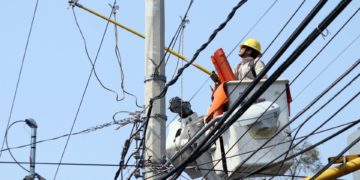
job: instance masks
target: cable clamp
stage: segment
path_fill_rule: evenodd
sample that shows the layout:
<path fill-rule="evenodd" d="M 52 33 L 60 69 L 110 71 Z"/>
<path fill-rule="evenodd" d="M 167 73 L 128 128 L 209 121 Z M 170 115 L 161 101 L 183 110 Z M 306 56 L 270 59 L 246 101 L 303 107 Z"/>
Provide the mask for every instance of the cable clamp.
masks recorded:
<path fill-rule="evenodd" d="M 162 119 L 166 121 L 167 121 L 167 116 L 166 115 L 155 113 L 157 114 L 155 114 L 149 117 L 152 118 L 158 119 Z"/>
<path fill-rule="evenodd" d="M 108 5 L 109 5 L 112 10 L 112 12 L 111 13 L 115 15 L 119 9 L 119 6 L 115 4 L 114 5 L 114 6 L 109 3 Z"/>
<path fill-rule="evenodd" d="M 329 30 L 327 29 L 323 29 L 325 30 L 320 29 L 318 25 L 316 29 L 320 32 L 320 33 L 323 39 L 325 40 L 325 36 L 326 37 L 331 34 Z"/>
<path fill-rule="evenodd" d="M 68 1 L 69 5 L 68 9 L 71 7 L 75 7 L 79 0 L 70 0 Z"/>
<path fill-rule="evenodd" d="M 166 84 L 166 76 L 164 75 L 160 75 L 155 73 L 151 75 L 149 76 L 151 77 L 145 77 L 144 83 L 146 83 L 146 82 L 154 80 L 155 81 L 159 80 L 165 82 Z"/>

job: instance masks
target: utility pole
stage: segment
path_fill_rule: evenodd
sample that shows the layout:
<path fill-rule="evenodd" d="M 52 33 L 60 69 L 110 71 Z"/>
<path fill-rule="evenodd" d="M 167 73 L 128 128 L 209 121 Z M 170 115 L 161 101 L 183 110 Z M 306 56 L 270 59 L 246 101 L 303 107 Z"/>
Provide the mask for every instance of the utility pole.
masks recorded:
<path fill-rule="evenodd" d="M 146 0 L 145 3 L 145 44 L 145 79 L 144 83 L 145 93 L 144 100 L 145 98 L 145 107 L 149 106 L 149 100 L 157 95 L 161 92 L 165 85 L 166 80 L 164 63 L 158 68 L 156 68 L 162 60 L 164 53 L 164 0 Z M 165 153 L 165 128 L 166 123 L 165 104 L 165 97 L 154 101 L 153 103 L 151 115 L 148 124 L 145 137 L 145 156 L 144 160 L 145 168 L 145 179 L 156 179 L 156 175 L 161 172 L 157 170 L 159 166 L 164 161 Z"/>

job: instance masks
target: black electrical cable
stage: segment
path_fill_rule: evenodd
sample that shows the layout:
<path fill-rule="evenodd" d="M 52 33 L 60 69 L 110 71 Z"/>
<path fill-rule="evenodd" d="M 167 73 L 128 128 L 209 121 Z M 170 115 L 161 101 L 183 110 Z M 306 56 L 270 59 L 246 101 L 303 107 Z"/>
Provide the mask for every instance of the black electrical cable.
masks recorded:
<path fill-rule="evenodd" d="M 316 55 L 310 62 L 311 63 L 322 51 L 337 35 L 351 20 L 359 11 L 360 9 L 359 7 L 351 16 L 341 27 L 335 34 L 326 44 Z M 354 41 L 350 43 L 343 51 L 344 52 Z M 299 128 L 295 135 L 293 139 L 295 139 L 297 134 L 298 133 L 300 129 Z M 334 60 L 338 58 L 342 53 L 340 53 Z M 291 147 L 293 143 L 292 141 L 289 147 Z M 300 72 L 302 73 L 305 69 L 304 69 Z M 286 158 L 288 154 L 286 154 L 285 158 Z M 360 37 L 359 35 L 356 39 L 359 37 Z M 304 87 L 306 88 L 309 86 Z M 295 78 L 296 79 L 298 76 Z M 279 169 L 281 169 L 280 167 Z"/>
<path fill-rule="evenodd" d="M 358 61 L 345 72 L 339 78 L 333 82 L 331 86 L 325 90 L 322 93 L 305 108 L 292 119 L 285 125 L 275 134 L 269 139 L 261 146 L 250 155 L 251 156 L 255 155 L 258 151 L 262 150 L 266 144 L 267 144 L 275 137 L 286 127 L 287 127 L 293 122 L 297 119 L 313 105 L 322 97 L 341 80 L 351 72 L 360 62 L 360 61 Z M 314 112 L 296 129 L 298 129 L 298 133 L 300 128 L 301 130 L 302 125 L 306 123 L 309 120 L 323 108 L 326 106 L 344 90 L 360 76 L 360 74 L 359 74 L 354 78 L 339 91 L 331 98 L 319 108 Z M 236 142 L 227 150 L 226 154 L 228 154 L 233 147 L 239 142 L 246 132 L 239 138 L 238 138 Z M 293 148 L 302 142 L 305 139 L 303 139 L 293 147 L 292 146 L 292 142 L 289 146 L 289 148 Z M 240 168 L 246 161 L 246 160 L 238 167 Z M 214 168 L 219 163 L 217 163 L 212 167 Z M 294 137 L 293 140 L 294 141 L 296 137 L 297 132 Z M 285 153 L 278 157 L 278 158 L 282 157 Z M 284 94 L 284 91 L 278 96 L 278 99 L 283 92 Z M 203 176 L 206 177 L 207 174 Z M 288 153 L 291 150 L 289 149 Z M 285 158 L 287 157 L 286 155 Z"/>
<path fill-rule="evenodd" d="M 350 17 L 340 28 L 332 37 L 322 48 L 312 59 L 300 72 L 299 75 L 298 75 L 295 77 L 293 82 L 298 78 L 300 74 L 302 74 L 305 70 L 318 56 L 332 41 L 342 30 L 351 20 L 359 11 L 360 9 L 359 7 Z M 300 129 L 299 128 L 293 139 L 295 139 L 297 134 L 298 133 Z M 334 59 L 334 60 L 338 58 L 339 57 L 341 53 Z M 289 147 L 291 147 L 293 142 L 292 141 Z M 349 46 L 353 43 L 351 43 L 347 46 Z M 308 87 L 307 85 L 304 89 Z M 284 157 L 286 158 L 288 154 Z M 279 169 L 281 169 L 281 165 Z M 318 74 L 317 78 L 319 76 Z M 301 90 L 300 94 L 302 92 Z M 292 84 L 291 82 L 290 85 Z"/>
<path fill-rule="evenodd" d="M 53 179 L 55 180 L 59 170 L 61 163 L 67 147 L 69 141 L 74 127 L 79 113 L 88 87 L 89 85 L 90 80 L 94 71 L 94 66 L 92 66 L 91 71 L 90 73 L 86 84 L 80 101 L 75 117 L 73 121 L 72 126 L 70 130 L 70 132 L 65 145 L 58 165 Z M 109 21 L 108 21 L 105 28 L 100 44 L 97 52 L 96 57 L 93 63 L 95 65 L 98 58 L 98 56 L 100 52 L 103 42 L 104 41 L 107 30 L 108 29 Z M 112 15 L 112 12 L 109 17 L 110 19 Z M 116 0 L 114 2 L 115 5 Z"/>
<path fill-rule="evenodd" d="M 285 157 L 284 157 L 285 159 L 293 148 L 294 148 L 306 139 L 306 138 L 303 139 L 298 142 L 294 145 L 293 144 L 296 137 L 300 131 L 300 130 L 313 116 L 328 104 L 344 90 L 352 83 L 356 80 L 355 79 L 359 77 L 360 75 L 359 73 L 354 79 L 353 79 L 343 88 L 330 99 L 322 106 L 319 108 L 307 118 L 299 125 L 299 127 L 296 132 L 293 139 L 290 143 L 288 151 L 285 153 Z M 325 121 L 322 125 L 317 128 L 317 130 L 321 128 L 327 121 Z M 280 171 L 283 165 L 282 163 L 281 165 L 278 169 L 278 171 Z M 314 130 L 313 132 L 308 135 L 310 136 L 315 132 Z M 282 156 L 279 156 L 280 159 L 284 154 L 283 153 Z M 278 159 L 277 157 L 276 159 Z"/>
<path fill-rule="evenodd" d="M 121 154 L 121 158 L 119 163 L 119 167 L 115 174 L 115 175 L 114 179 L 116 180 L 119 176 L 121 172 L 122 175 L 122 170 L 124 166 L 124 159 L 127 153 L 129 148 L 130 148 L 131 142 L 133 138 L 133 136 L 132 135 L 134 130 L 136 126 L 136 123 L 134 123 L 132 129 L 130 133 L 131 137 L 130 135 L 129 139 L 125 140 L 125 145 L 124 143 L 123 149 Z M 122 176 L 121 176 L 122 178 L 124 177 Z"/>
<path fill-rule="evenodd" d="M 150 99 L 147 116 L 146 117 L 144 128 L 144 134 L 146 134 L 147 124 L 150 117 L 151 116 L 152 106 L 154 100 L 162 98 L 166 93 L 168 88 L 174 84 L 175 84 L 178 79 L 182 74 L 184 70 L 190 66 L 197 58 L 200 53 L 209 45 L 216 36 L 218 32 L 220 32 L 227 24 L 232 18 L 237 10 L 238 9 L 245 3 L 248 1 L 246 0 L 241 0 L 232 10 L 228 15 L 226 20 L 217 27 L 210 36 L 207 42 L 203 44 L 202 45 L 196 52 L 188 63 L 178 70 L 178 74 L 170 81 L 166 84 L 164 88 L 159 95 L 151 99 Z"/>
<path fill-rule="evenodd" d="M 320 169 L 317 173 L 310 178 L 310 180 L 313 180 L 318 177 L 333 164 L 344 154 L 352 147 L 360 141 L 360 136 L 359 136 L 346 147 L 331 161 L 326 165 Z"/>
<path fill-rule="evenodd" d="M 24 120 L 20 120 L 16 121 L 10 124 L 7 129 L 5 133 L 5 138 L 6 146 L 10 155 L 16 164 L 22 168 L 24 170 L 28 172 L 30 172 L 30 171 L 21 165 L 15 158 L 11 151 L 8 147 L 9 147 L 8 142 L 8 134 L 9 130 L 14 124 L 18 123 L 25 122 Z"/>
<path fill-rule="evenodd" d="M 298 118 L 311 107 L 322 97 L 332 88 L 347 75 L 360 63 L 360 59 L 354 63 L 351 67 L 338 78 L 328 87 L 319 95 L 308 105 L 293 118 L 286 124 L 276 133 L 263 144 L 259 147 L 259 149 L 255 151 L 247 158 L 244 161 L 240 166 L 242 165 L 261 149 L 263 147 L 268 143 L 281 132 L 284 128 L 288 126 Z M 331 99 L 320 108 L 322 108 L 334 98 L 339 94 L 353 82 L 354 81 L 350 81 L 345 87 L 336 94 L 334 95 L 332 99 Z M 313 112 L 312 117 L 315 113 L 319 112 L 318 111 L 314 113 Z M 358 76 L 353 79 L 354 80 L 359 77 Z M 277 157 L 280 158 L 281 156 Z M 299 144 L 298 142 L 297 146 Z M 283 155 L 286 153 L 282 154 Z"/>
<path fill-rule="evenodd" d="M 183 19 L 178 28 L 170 43 L 168 47 L 170 48 L 175 45 L 175 41 L 176 41 L 182 28 L 184 27 L 183 24 L 184 24 L 187 17 L 187 15 L 191 8 L 194 1 L 195 0 L 191 0 L 188 7 Z M 146 149 L 144 141 L 145 141 L 146 132 L 148 123 L 148 119 L 149 119 L 151 114 L 153 102 L 155 98 L 151 98 L 149 102 L 148 109 L 148 115 L 144 123 L 144 132 L 143 139 L 140 144 L 140 147 L 143 147 L 143 151 L 141 157 L 142 160 L 144 156 L 144 149 Z M 168 51 L 166 51 L 162 58 L 162 59 L 159 64 L 155 67 L 155 73 L 158 73 L 159 67 L 160 69 L 162 62 L 163 64 L 164 59 L 168 53 Z M 162 92 L 167 91 L 167 87 L 172 85 L 165 85 L 165 87 L 162 91 Z M 190 65 L 191 63 L 189 62 L 188 64 Z M 172 83 L 174 84 L 176 81 Z M 178 74 L 177 79 L 179 76 Z M 166 87 L 166 91 L 165 89 Z M 160 99 L 159 97 L 158 99 Z M 145 109 L 147 109 L 146 107 Z"/>
<path fill-rule="evenodd" d="M 291 63 L 295 61 L 298 56 L 310 45 L 321 32 L 319 30 L 325 29 L 350 2 L 351 1 L 341 1 L 338 5 L 323 21 L 303 42 L 286 61 L 280 66 L 278 70 L 276 70 L 272 76 L 264 83 L 262 87 L 260 87 L 258 91 L 254 93 L 254 95 L 242 106 L 248 108 L 255 99 L 252 98 L 258 98 L 266 89 L 268 87 L 272 84 L 272 82 L 276 80 L 276 79 Z M 241 110 L 235 114 L 239 115 L 232 116 L 235 118 L 233 118 L 227 122 L 225 126 L 218 132 L 214 139 L 221 135 L 224 131 L 228 129 L 231 124 L 237 119 L 240 114 L 241 116 Z M 247 157 L 247 159 L 245 161 L 249 159 Z M 208 145 L 209 146 L 204 146 L 206 147 L 210 146 Z M 212 142 L 214 141 L 209 141 Z"/>
<path fill-rule="evenodd" d="M 316 132 L 309 136 L 312 136 L 326 132 L 342 127 L 353 123 L 357 121 L 352 121 L 350 122 L 349 122 L 335 126 L 329 128 Z M 280 142 L 275 144 L 264 147 L 261 149 L 265 149 L 273 147 L 290 142 L 293 140 L 288 140 L 286 141 Z M 243 155 L 254 152 L 256 150 L 253 150 L 249 151 L 234 155 L 226 157 L 228 158 L 232 158 L 234 157 Z M 199 166 L 206 164 L 212 163 L 218 161 L 222 159 L 217 159 L 209 162 L 207 162 L 200 164 L 196 164 Z M 298 137 L 294 140 L 299 140 L 310 137 L 307 135 L 303 135 L 305 136 Z"/>
<path fill-rule="evenodd" d="M 264 53 L 263 51 L 262 56 L 266 54 L 267 51 L 271 46 L 274 42 L 279 36 L 289 23 L 300 9 L 303 5 L 305 2 L 305 0 L 303 0 L 303 1 L 298 7 L 292 15 L 283 26 L 281 29 L 273 39 L 270 44 L 266 47 Z M 240 80 L 240 81 L 233 90 L 233 91 L 229 93 L 229 97 L 241 83 L 245 78 L 250 71 L 248 71 L 244 77 L 244 78 Z M 204 84 L 211 78 L 209 77 L 204 83 Z M 290 85 L 294 82 L 291 82 L 289 86 L 292 86 Z M 306 68 L 306 67 L 302 70 L 304 71 Z M 299 77 L 301 73 L 299 73 L 298 75 Z M 297 79 L 295 78 L 293 81 L 294 81 Z M 200 89 L 197 91 L 200 91 L 201 87 Z M 263 116 L 261 114 L 261 116 L 259 118 Z M 197 93 L 193 96 L 194 97 Z M 285 92 L 284 90 L 283 93 Z"/>
<path fill-rule="evenodd" d="M 273 40 L 272 40 L 268 46 L 264 51 L 262 54 L 264 55 L 270 47 L 275 41 L 287 26 L 293 18 L 301 8 L 305 2 L 305 0 L 302 1 L 302 2 L 295 11 L 292 15 L 288 20 L 277 34 Z"/>
<path fill-rule="evenodd" d="M 36 3 L 34 9 L 33 14 L 29 31 L 24 51 L 20 68 L 16 85 L 14 95 L 12 100 L 11 109 L 10 107 L 9 117 L 7 122 L 6 129 L 7 129 L 9 125 L 11 120 L 12 114 L 14 108 L 15 102 L 17 95 L 21 78 L 26 56 L 28 47 L 29 46 L 30 38 L 32 33 L 32 29 L 34 24 L 35 19 L 39 0 L 36 0 Z M 2 151 L 4 146 L 5 140 L 5 134 L 2 143 L 1 149 Z M 0 153 L 0 157 L 1 159 L 2 152 L 1 150 Z"/>
<path fill-rule="evenodd" d="M 277 38 L 280 34 L 282 31 L 287 25 L 291 20 L 293 17 L 301 7 L 304 4 L 305 0 L 304 0 L 292 16 L 282 28 L 275 38 L 272 41 L 267 47 L 263 53 L 261 54 L 263 55 L 265 54 L 267 50 Z M 210 76 L 209 76 L 200 87 L 190 99 L 189 101 L 191 101 L 200 91 L 205 84 L 210 80 Z M 272 7 L 275 4 L 272 4 L 270 8 L 266 11 L 269 11 Z M 177 116 L 171 121 L 170 122 L 170 123 L 175 120 L 175 119 Z M 244 78 L 240 80 L 240 84 L 241 83 Z M 263 16 L 267 13 L 265 13 L 261 16 Z M 248 75 L 246 74 L 244 77 L 245 77 Z M 232 93 L 231 91 L 230 95 Z"/>
<path fill-rule="evenodd" d="M 209 134 L 208 137 L 213 137 L 214 133 L 221 127 L 224 122 L 236 108 L 245 98 L 260 80 L 275 63 L 277 60 L 285 51 L 311 20 L 323 6 L 327 1 L 324 0 L 319 2 L 310 13 L 292 34 L 279 50 L 269 62 L 265 67 L 261 73 L 257 76 L 253 82 L 245 91 L 243 95 L 236 100 L 235 105 L 230 108 L 230 110 L 225 113 L 223 118 Z M 262 92 L 260 91 L 266 91 L 266 86 L 268 87 L 275 81 L 280 74 L 277 74 L 285 70 L 291 63 L 287 64 L 283 63 L 275 74 L 269 78 L 258 91 L 256 91 L 252 97 L 252 100 L 247 100 L 247 107 L 243 106 L 237 114 L 240 112 L 244 112 L 258 97 L 255 96 L 261 96 Z M 205 145 L 206 141 L 207 143 L 209 138 L 205 138 L 199 145 L 197 149 L 194 152 L 192 156 L 191 156 L 177 167 L 171 171 L 165 176 L 163 177 L 164 179 L 168 177 L 179 170 L 182 171 L 185 166 L 192 160 L 193 160 L 202 153 L 200 151 L 201 147 L 205 147 L 202 151 L 208 147 L 217 137 L 210 140 L 206 147 Z M 302 44 L 302 46 L 298 47 L 296 53 L 289 57 L 286 62 L 290 62 L 295 60 L 296 58 L 320 33 L 317 29 L 311 34 L 310 38 L 308 37 Z M 329 24 L 324 24 L 320 27 L 325 26 L 325 27 Z M 237 116 L 236 114 L 234 120 Z"/>
<path fill-rule="evenodd" d="M 250 176 L 254 174 L 256 174 L 265 170 L 268 168 L 270 168 L 278 165 L 282 163 L 292 159 L 320 145 L 326 142 L 340 134 L 355 126 L 356 124 L 360 123 L 360 119 L 358 119 L 344 128 L 343 128 L 335 133 L 334 133 L 331 135 L 312 145 L 306 148 L 301 151 L 297 152 L 283 160 L 272 164 L 270 164 L 267 166 L 257 170 L 249 175 Z"/>
<path fill-rule="evenodd" d="M 341 107 L 327 119 L 319 126 L 305 137 L 305 138 L 301 140 L 296 144 L 292 147 L 290 148 L 292 149 L 296 147 L 298 145 L 303 141 L 309 137 L 313 134 L 328 122 L 334 117 L 341 111 L 349 104 L 358 96 L 360 95 L 360 91 L 349 100 Z M 263 169 L 262 168 L 267 166 L 273 163 L 280 158 L 289 152 L 289 150 L 288 150 L 271 161 L 259 169 Z M 251 173 L 246 177 L 253 175 L 255 173 Z M 283 160 L 281 164 L 285 162 Z M 283 158 L 286 159 L 286 158 L 287 157 Z M 257 171 L 256 169 L 255 171 Z"/>

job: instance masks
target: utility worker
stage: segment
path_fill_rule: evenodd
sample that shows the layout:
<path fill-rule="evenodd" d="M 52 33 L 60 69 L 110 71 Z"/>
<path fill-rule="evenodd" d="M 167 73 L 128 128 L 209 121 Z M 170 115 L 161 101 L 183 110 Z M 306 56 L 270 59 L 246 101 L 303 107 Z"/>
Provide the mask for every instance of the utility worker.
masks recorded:
<path fill-rule="evenodd" d="M 242 59 L 241 61 L 234 70 L 234 74 L 237 79 L 240 80 L 250 80 L 255 79 L 256 76 L 264 69 L 265 65 L 261 60 L 254 61 L 257 60 L 255 59 L 261 57 L 261 47 L 260 42 L 255 39 L 249 38 L 251 39 L 247 39 L 244 43 L 240 45 L 240 48 L 239 55 Z M 268 78 L 265 75 L 264 78 Z"/>

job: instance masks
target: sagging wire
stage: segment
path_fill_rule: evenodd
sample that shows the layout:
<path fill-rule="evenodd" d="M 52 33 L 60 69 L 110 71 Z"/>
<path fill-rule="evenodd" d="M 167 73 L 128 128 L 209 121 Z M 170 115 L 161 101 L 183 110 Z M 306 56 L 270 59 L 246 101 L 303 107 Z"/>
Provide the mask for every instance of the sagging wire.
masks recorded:
<path fill-rule="evenodd" d="M 109 20 L 107 23 L 98 49 L 94 62 L 93 61 L 94 66 L 92 66 L 88 79 L 83 92 L 78 108 L 70 130 L 70 132 L 65 145 L 58 165 L 53 179 L 55 180 L 57 176 L 60 166 L 61 163 L 63 158 L 69 141 L 74 127 L 79 113 L 88 87 L 89 85 L 90 80 L 94 71 L 96 62 L 102 46 L 108 28 L 109 22 Z M 109 18 L 111 18 L 112 14 L 113 13 L 110 13 Z M 114 0 L 114 5 L 116 2 L 116 0 Z M 71 7 L 74 8 L 74 6 Z"/>
<path fill-rule="evenodd" d="M 125 89 L 124 80 L 125 78 L 123 69 L 122 60 L 118 44 L 118 30 L 117 25 L 114 24 L 115 40 L 115 53 L 116 57 L 119 67 L 120 71 L 121 83 L 121 87 L 123 95 L 123 99 L 125 98 L 125 94 L 129 95 L 135 98 L 135 103 L 138 108 L 144 108 L 144 106 L 140 105 L 139 105 L 137 97 L 133 94 L 129 92 Z M 119 6 L 117 5 L 112 6 L 110 5 L 112 9 L 114 17 L 114 21 L 117 21 L 116 13 L 119 8 Z"/>
<path fill-rule="evenodd" d="M 71 136 L 75 135 L 86 134 L 97 131 L 98 130 L 115 125 L 121 125 L 122 127 L 133 122 L 131 119 L 128 119 L 126 118 L 124 119 L 112 121 L 94 126 L 71 134 Z M 52 141 L 56 140 L 69 136 L 69 134 L 65 134 L 63 135 L 51 138 L 38 141 L 35 142 L 35 144 Z M 18 149 L 30 146 L 32 144 L 25 144 L 27 145 L 22 145 L 14 147 L 7 148 L 0 151 L 7 151 L 8 149 L 12 150 L 13 149 Z M 120 128 L 118 127 L 117 127 L 116 130 Z"/>
<path fill-rule="evenodd" d="M 36 0 L 36 4 L 35 5 L 31 22 L 28 35 L 27 38 L 25 47 L 22 59 L 20 68 L 16 85 L 14 95 L 12 100 L 11 109 L 10 107 L 9 117 L 7 122 L 6 129 L 8 128 L 11 120 L 13 110 L 15 105 L 15 101 L 17 96 L 17 94 L 19 87 L 21 78 L 26 56 L 27 54 L 27 50 L 30 42 L 30 38 L 32 33 L 32 29 L 34 24 L 35 19 L 39 0 Z M 2 151 L 4 146 L 5 140 L 5 134 L 2 143 L 1 149 Z M 1 150 L 0 153 L 0 157 L 1 159 L 2 152 Z"/>
<path fill-rule="evenodd" d="M 8 133 L 10 128 L 14 125 L 18 123 L 25 123 L 25 121 L 23 120 L 19 120 L 17 121 L 16 121 L 12 123 L 8 126 L 6 131 L 5 134 L 5 139 L 7 150 L 12 158 L 16 164 L 24 170 L 28 172 L 30 172 L 29 170 L 24 167 L 17 161 L 12 153 L 10 147 L 9 149 L 8 140 Z"/>
<path fill-rule="evenodd" d="M 116 101 L 121 101 L 125 98 L 123 97 L 119 97 L 119 95 L 116 91 L 109 88 L 105 86 L 101 80 L 98 75 L 95 67 L 95 63 L 90 56 L 87 46 L 87 42 L 82 30 L 78 21 L 77 16 L 74 9 L 74 6 L 70 5 L 72 6 L 72 11 L 76 25 L 78 29 L 84 44 L 84 47 L 86 55 L 93 69 L 94 74 L 97 80 L 102 87 L 104 89 L 116 95 Z M 98 56 L 98 54 L 97 53 L 96 60 Z"/>

